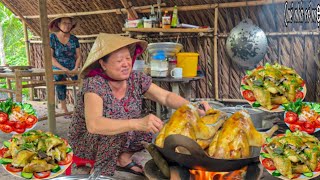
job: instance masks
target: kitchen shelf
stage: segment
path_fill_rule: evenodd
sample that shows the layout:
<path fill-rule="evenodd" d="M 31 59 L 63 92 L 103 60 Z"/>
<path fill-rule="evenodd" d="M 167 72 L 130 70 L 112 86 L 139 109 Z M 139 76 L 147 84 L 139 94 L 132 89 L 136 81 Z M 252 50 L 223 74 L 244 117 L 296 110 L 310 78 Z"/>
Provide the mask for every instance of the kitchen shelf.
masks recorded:
<path fill-rule="evenodd" d="M 149 33 L 202 33 L 213 32 L 213 29 L 211 28 L 201 28 L 197 29 L 185 28 L 172 28 L 168 29 L 158 28 L 122 28 L 122 30 L 126 32 Z"/>

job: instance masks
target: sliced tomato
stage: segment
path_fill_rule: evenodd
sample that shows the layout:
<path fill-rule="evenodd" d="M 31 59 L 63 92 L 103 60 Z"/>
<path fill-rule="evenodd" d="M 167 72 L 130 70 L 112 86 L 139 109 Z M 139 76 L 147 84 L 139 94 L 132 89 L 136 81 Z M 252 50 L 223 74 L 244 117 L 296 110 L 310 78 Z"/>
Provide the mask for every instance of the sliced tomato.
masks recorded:
<path fill-rule="evenodd" d="M 303 80 L 302 79 L 301 87 L 303 87 L 305 85 L 305 81 Z"/>
<path fill-rule="evenodd" d="M 246 100 L 251 101 L 256 101 L 256 97 L 255 99 L 254 94 L 251 90 L 247 90 L 243 91 L 243 96 Z"/>
<path fill-rule="evenodd" d="M 298 119 L 298 120 L 294 123 L 301 126 L 302 128 L 306 122 L 307 121 L 302 121 Z"/>
<path fill-rule="evenodd" d="M 17 129 L 21 129 L 26 127 L 26 123 L 24 122 L 17 122 L 14 124 L 14 128 Z"/>
<path fill-rule="evenodd" d="M 315 130 L 315 125 L 313 123 L 309 122 L 305 122 L 303 129 L 303 130 L 309 134 L 313 134 Z"/>
<path fill-rule="evenodd" d="M 26 129 L 25 127 L 21 128 L 14 128 L 14 131 L 20 134 L 24 133 Z"/>
<path fill-rule="evenodd" d="M 1 148 L 0 151 L 0 157 L 2 158 L 4 155 L 9 149 L 7 148 Z"/>
<path fill-rule="evenodd" d="M 318 172 L 320 171 L 320 162 L 319 160 L 316 168 L 316 169 L 313 171 Z"/>
<path fill-rule="evenodd" d="M 304 93 L 300 91 L 299 90 L 296 94 L 296 98 L 295 96 L 296 100 L 299 99 L 303 99 L 304 95 Z"/>
<path fill-rule="evenodd" d="M 72 160 L 72 156 L 69 152 L 69 154 L 67 154 L 67 156 L 63 161 L 59 161 L 58 164 L 59 165 L 64 165 L 69 164 Z"/>
<path fill-rule="evenodd" d="M 17 168 L 13 166 L 11 165 L 13 164 L 7 164 L 6 167 L 7 170 L 11 172 L 21 172 L 23 168 Z"/>
<path fill-rule="evenodd" d="M 286 117 L 293 117 L 298 118 L 298 117 L 297 113 L 290 111 L 288 111 L 285 116 Z"/>
<path fill-rule="evenodd" d="M 249 76 L 244 76 L 242 79 L 242 83 L 246 85 L 248 85 L 248 83 L 246 81 L 248 77 Z"/>
<path fill-rule="evenodd" d="M 61 138 L 64 142 L 67 147 L 68 145 L 68 143 L 66 139 L 62 138 Z"/>
<path fill-rule="evenodd" d="M 262 160 L 262 164 L 266 169 L 271 170 L 276 170 L 276 166 L 275 168 L 274 163 L 272 160 L 273 159 L 267 158 L 266 158 Z"/>
<path fill-rule="evenodd" d="M 292 116 L 288 117 L 285 117 L 284 121 L 287 123 L 292 124 L 296 122 L 297 120 L 297 118 Z"/>
<path fill-rule="evenodd" d="M 259 66 L 255 69 L 258 70 L 265 68 L 264 67 L 260 65 L 261 66 Z"/>
<path fill-rule="evenodd" d="M 31 124 L 31 127 L 36 123 L 38 122 L 38 118 L 37 117 L 33 115 L 29 115 L 26 119 L 25 123 L 26 121 L 26 125 L 30 126 Z"/>
<path fill-rule="evenodd" d="M 298 131 L 296 130 L 302 131 L 303 129 L 300 125 L 296 124 L 291 124 L 290 126 L 290 130 L 293 132 Z"/>
<path fill-rule="evenodd" d="M 277 105 L 272 105 L 272 109 L 275 109 L 279 108 L 280 105 L 275 104 Z"/>
<path fill-rule="evenodd" d="M 5 123 L 8 125 L 12 127 L 14 127 L 14 126 L 16 122 L 16 121 L 9 120 Z"/>
<path fill-rule="evenodd" d="M 51 173 L 50 171 L 45 171 L 41 172 L 38 172 L 40 173 L 34 172 L 33 171 L 33 175 L 35 176 L 35 178 L 41 179 L 49 177 Z"/>
<path fill-rule="evenodd" d="M 8 115 L 6 113 L 2 112 L 0 112 L 0 124 L 3 124 L 8 121 Z"/>
<path fill-rule="evenodd" d="M 316 117 L 318 118 L 315 119 L 315 126 L 316 128 L 320 128 L 320 115 Z"/>
<path fill-rule="evenodd" d="M 0 128 L 3 132 L 8 133 L 12 132 L 13 130 L 14 129 L 10 126 L 6 124 L 0 124 Z"/>
<path fill-rule="evenodd" d="M 300 174 L 293 174 L 292 180 L 293 179 L 298 178 L 302 175 Z"/>

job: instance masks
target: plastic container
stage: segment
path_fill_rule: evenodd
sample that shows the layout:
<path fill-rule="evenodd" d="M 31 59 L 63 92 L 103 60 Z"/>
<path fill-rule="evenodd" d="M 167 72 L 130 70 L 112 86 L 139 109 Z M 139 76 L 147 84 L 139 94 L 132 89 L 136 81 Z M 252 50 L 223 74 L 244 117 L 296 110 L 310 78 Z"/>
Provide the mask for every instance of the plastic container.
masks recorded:
<path fill-rule="evenodd" d="M 152 28 L 152 20 L 150 19 L 144 19 L 144 28 Z"/>
<path fill-rule="evenodd" d="M 200 55 L 197 53 L 178 53 L 177 56 L 177 67 L 179 67 L 183 68 L 183 77 L 193 77 L 197 76 L 198 57 Z"/>
<path fill-rule="evenodd" d="M 168 61 L 166 61 L 166 57 L 164 53 L 164 51 L 158 51 L 152 58 L 150 62 L 151 72 L 151 76 L 154 77 L 166 77 L 168 74 Z"/>

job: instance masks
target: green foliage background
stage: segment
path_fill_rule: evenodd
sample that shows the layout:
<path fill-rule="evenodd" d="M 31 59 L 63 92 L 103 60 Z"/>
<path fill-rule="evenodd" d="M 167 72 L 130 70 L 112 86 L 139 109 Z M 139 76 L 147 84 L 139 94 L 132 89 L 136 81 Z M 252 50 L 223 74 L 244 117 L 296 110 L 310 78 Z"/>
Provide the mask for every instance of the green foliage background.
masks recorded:
<path fill-rule="evenodd" d="M 24 38 L 23 25 L 21 21 L 17 18 L 15 18 L 15 15 L 7 8 L 0 2 L 0 24 L 2 28 L 3 32 L 3 36 L 1 37 L 0 35 L 0 38 L 3 38 L 4 43 L 4 47 L 6 62 L 9 65 L 28 65 L 28 61 L 26 56 L 26 52 Z M 25 97 L 29 98 L 29 89 L 23 89 L 24 98 Z M 0 79 L 1 84 L 0 85 L 1 88 L 6 88 L 5 80 L 4 79 Z M 33 35 L 29 32 L 28 32 L 30 39 Z M 15 84 L 12 84 L 14 89 Z"/>
<path fill-rule="evenodd" d="M 0 2 L 0 23 L 2 27 L 3 31 L 4 46 L 7 64 L 12 65 L 28 65 L 25 49 L 25 44 L 24 40 L 23 27 L 22 22 L 17 18 L 15 18 L 15 15 Z"/>

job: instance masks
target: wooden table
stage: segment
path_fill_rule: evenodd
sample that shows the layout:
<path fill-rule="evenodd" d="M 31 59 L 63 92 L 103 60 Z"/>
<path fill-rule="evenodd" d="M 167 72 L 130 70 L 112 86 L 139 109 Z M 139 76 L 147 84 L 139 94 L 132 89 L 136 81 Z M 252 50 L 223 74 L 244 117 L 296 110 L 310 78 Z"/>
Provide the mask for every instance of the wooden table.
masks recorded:
<path fill-rule="evenodd" d="M 22 102 L 22 89 L 25 88 L 32 88 L 42 86 L 46 86 L 45 69 L 18 70 L 17 69 L 13 72 L 8 72 L 0 73 L 0 78 L 6 79 L 7 87 L 8 88 L 0 88 L 0 92 L 7 92 L 9 97 L 12 98 L 14 93 L 16 98 L 15 101 L 18 102 Z M 73 91 L 75 103 L 76 101 L 76 87 L 80 82 L 80 80 L 76 80 L 74 81 L 70 79 L 71 80 L 61 81 L 57 81 L 53 83 L 55 84 L 64 85 L 68 85 L 73 86 Z M 53 70 L 53 74 L 55 75 L 66 74 L 66 71 L 60 70 Z M 74 112 L 70 111 L 72 112 L 65 113 L 55 114 L 56 117 L 61 116 L 72 114 Z M 69 74 L 74 75 L 78 75 L 80 71 L 73 71 Z M 15 81 L 15 89 L 12 88 L 11 81 Z M 44 80 L 38 80 L 34 78 L 38 76 L 39 77 L 43 77 Z M 47 119 L 47 117 L 40 117 L 39 120 L 43 120 Z M 32 92 L 31 97 L 34 96 Z"/>
<path fill-rule="evenodd" d="M 155 84 L 160 85 L 161 82 L 166 82 L 170 84 L 171 84 L 172 90 L 172 92 L 176 93 L 176 94 L 180 95 L 179 89 L 179 85 L 183 85 L 182 86 L 184 92 L 184 96 L 183 97 L 189 100 L 190 100 L 192 91 L 191 84 L 192 81 L 198 81 L 204 78 L 204 76 L 200 77 L 193 77 L 177 78 L 167 77 L 161 78 L 157 77 L 153 77 L 152 80 Z M 156 113 L 158 117 L 161 117 L 161 105 L 157 103 L 156 106 Z M 172 108 L 171 113 L 172 113 L 176 110 L 174 110 Z"/>

